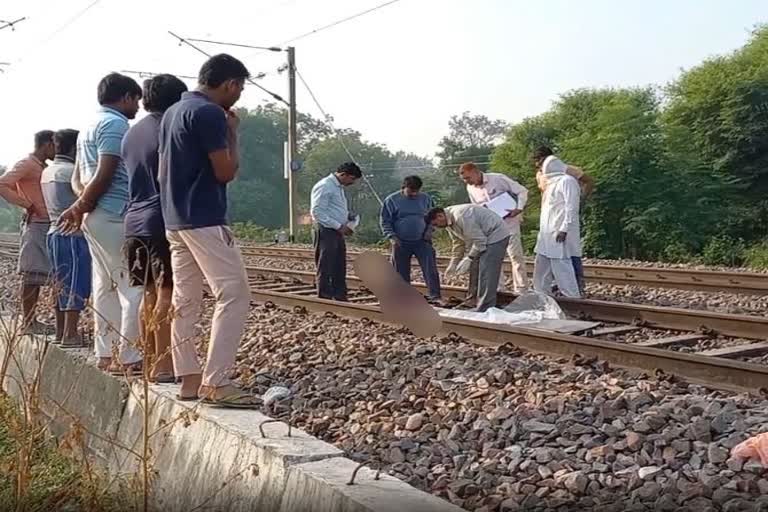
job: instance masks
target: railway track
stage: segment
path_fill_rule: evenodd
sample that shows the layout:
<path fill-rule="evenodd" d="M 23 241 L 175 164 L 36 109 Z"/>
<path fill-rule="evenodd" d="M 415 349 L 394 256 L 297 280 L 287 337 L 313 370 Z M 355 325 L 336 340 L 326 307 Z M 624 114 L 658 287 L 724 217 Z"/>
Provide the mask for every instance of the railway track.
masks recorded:
<path fill-rule="evenodd" d="M 768 389 L 768 366 L 737 360 L 758 354 L 768 353 L 768 319 L 762 317 L 723 314 L 700 311 L 588 300 L 560 299 L 560 304 L 570 317 L 601 322 L 603 326 L 577 335 L 561 334 L 531 328 L 493 325 L 469 320 L 443 319 L 443 335 L 457 335 L 479 344 L 497 346 L 510 343 L 527 350 L 563 357 L 595 357 L 617 366 L 663 372 L 715 387 L 754 391 Z M 349 302 L 343 303 L 315 298 L 313 273 L 251 266 L 247 268 L 254 299 L 296 308 L 335 314 L 343 316 L 386 322 L 377 306 L 377 299 L 365 289 L 359 279 L 353 276 L 348 278 L 351 290 Z M 731 344 L 694 353 L 684 353 L 678 349 L 698 342 L 728 338 Z M 649 331 L 661 331 L 670 333 L 633 343 L 623 343 L 620 338 L 630 333 L 643 335 Z M 464 288 L 448 287 L 444 289 L 446 295 L 460 301 L 466 292 Z M 501 293 L 500 301 L 509 301 L 513 296 Z M 422 291 L 426 291 L 419 285 L 415 286 Z"/>
<path fill-rule="evenodd" d="M 557 301 L 571 318 L 595 321 L 603 324 L 598 328 L 576 334 L 563 334 L 527 327 L 502 326 L 462 319 L 444 318 L 442 334 L 461 337 L 480 345 L 499 346 L 509 343 L 529 351 L 562 357 L 598 358 L 616 366 L 669 374 L 717 388 L 756 391 L 768 390 L 768 366 L 737 360 L 768 353 L 768 318 L 763 317 L 591 300 L 562 298 Z M 249 266 L 247 270 L 254 300 L 291 307 L 386 323 L 375 298 L 354 275 L 348 278 L 351 290 L 349 302 L 344 303 L 315 298 L 314 273 L 310 272 Z M 685 353 L 679 349 L 711 340 L 725 339 L 729 343 L 692 353 Z M 466 292 L 465 288 L 444 286 L 445 296 L 460 303 Z M 621 338 L 634 334 L 646 339 L 629 343 Z M 514 296 L 502 293 L 499 298 L 502 303 L 512 300 Z M 0 256 L 14 256 L 12 251 L 0 250 Z M 661 331 L 662 335 L 650 336 L 653 331 Z M 417 290 L 425 291 L 422 285 L 416 284 Z"/>
<path fill-rule="evenodd" d="M 592 264 L 584 264 L 585 279 L 608 284 L 631 285 L 651 287 L 761 295 L 768 295 L 768 274 L 745 272 L 727 272 L 721 271 L 624 266 L 615 266 Z M 294 247 L 256 246 L 243 246 L 241 249 L 244 256 L 277 258 L 299 260 L 314 260 L 314 250 Z M 438 266 L 444 268 L 448 265 L 448 257 L 438 257 Z M 533 261 L 528 261 L 528 274 L 533 275 Z M 510 271 L 510 264 L 505 260 L 505 271 Z M 348 254 L 353 257 L 359 252 L 351 250 Z"/>
<path fill-rule="evenodd" d="M 593 282 L 618 285 L 631 285 L 649 287 L 756 295 L 768 295 L 768 273 L 715 271 L 711 270 L 679 269 L 591 264 L 584 264 L 585 278 Z M 289 260 L 311 261 L 315 258 L 313 250 L 299 247 L 284 247 L 257 245 L 243 245 L 241 249 L 244 256 L 278 258 Z M 6 256 L 17 247 L 18 236 L 13 234 L 0 234 L 0 252 Z M 449 257 L 438 257 L 438 266 L 443 269 L 447 266 Z M 533 262 L 529 260 L 527 271 L 532 277 L 533 269 Z M 505 271 L 510 272 L 509 262 L 504 261 Z M 354 257 L 360 251 L 349 251 L 350 257 Z"/>

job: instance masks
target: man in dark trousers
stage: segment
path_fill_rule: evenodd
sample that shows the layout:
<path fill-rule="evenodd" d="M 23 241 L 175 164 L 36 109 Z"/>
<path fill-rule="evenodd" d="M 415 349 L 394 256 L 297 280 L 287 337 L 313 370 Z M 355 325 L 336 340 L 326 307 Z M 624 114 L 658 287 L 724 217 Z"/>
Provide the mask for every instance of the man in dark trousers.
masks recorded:
<path fill-rule="evenodd" d="M 362 177 L 362 170 L 354 162 L 345 162 L 336 171 L 316 183 L 312 189 L 310 212 L 315 225 L 314 234 L 315 256 L 318 294 L 319 298 L 347 301 L 346 272 L 346 247 L 345 238 L 354 232 L 349 224 L 351 220 L 344 188 L 353 184 Z"/>
<path fill-rule="evenodd" d="M 435 251 L 431 241 L 432 229 L 424 220 L 425 215 L 434 206 L 431 196 L 421 192 L 422 180 L 417 176 L 409 176 L 404 179 L 401 190 L 390 195 L 385 199 L 380 216 L 382 232 L 392 245 L 392 260 L 397 271 L 407 284 L 411 282 L 411 259 L 415 256 L 421 268 L 425 284 L 428 288 L 428 299 L 439 302 L 441 294 L 440 284 Z"/>

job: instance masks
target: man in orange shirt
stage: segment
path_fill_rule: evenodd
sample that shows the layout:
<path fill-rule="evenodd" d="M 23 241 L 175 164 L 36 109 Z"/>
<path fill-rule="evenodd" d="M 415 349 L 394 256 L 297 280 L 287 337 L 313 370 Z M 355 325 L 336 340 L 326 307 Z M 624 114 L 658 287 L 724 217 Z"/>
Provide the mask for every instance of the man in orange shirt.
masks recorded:
<path fill-rule="evenodd" d="M 35 148 L 33 153 L 16 163 L 14 167 L 0 176 L 0 196 L 10 203 L 17 206 L 25 211 L 22 222 L 18 266 L 18 270 L 22 277 L 20 296 L 22 311 L 23 329 L 26 334 L 47 334 L 50 328 L 36 320 L 35 312 L 41 286 L 46 284 L 49 278 L 50 266 L 47 252 L 46 237 L 50 222 L 41 187 L 41 176 L 47 159 L 54 159 L 55 153 L 53 138 L 54 132 L 49 130 L 37 132 L 34 138 Z"/>

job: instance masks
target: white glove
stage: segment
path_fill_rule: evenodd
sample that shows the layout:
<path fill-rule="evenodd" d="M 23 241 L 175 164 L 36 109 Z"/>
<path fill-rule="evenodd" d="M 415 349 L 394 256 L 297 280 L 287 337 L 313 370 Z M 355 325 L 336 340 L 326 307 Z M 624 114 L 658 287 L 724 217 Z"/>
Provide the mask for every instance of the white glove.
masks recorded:
<path fill-rule="evenodd" d="M 456 271 L 456 263 L 454 259 L 451 259 L 448 266 L 444 272 L 443 277 L 444 280 L 448 280 L 450 279 L 455 275 Z"/>
<path fill-rule="evenodd" d="M 468 257 L 464 257 L 459 263 L 456 267 L 455 272 L 460 275 L 469 272 L 472 262 L 472 260 Z"/>

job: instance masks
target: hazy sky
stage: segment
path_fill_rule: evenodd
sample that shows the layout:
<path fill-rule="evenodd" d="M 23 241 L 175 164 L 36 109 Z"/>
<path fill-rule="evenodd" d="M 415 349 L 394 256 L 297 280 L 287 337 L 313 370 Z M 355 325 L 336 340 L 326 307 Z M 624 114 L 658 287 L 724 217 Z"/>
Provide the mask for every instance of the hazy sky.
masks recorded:
<path fill-rule="evenodd" d="M 715 0 L 635 1 L 581 0 L 402 0 L 376 12 L 297 41 L 297 65 L 325 109 L 336 119 L 336 125 L 359 129 L 368 140 L 432 156 L 451 116 L 466 110 L 514 122 L 545 110 L 559 94 L 575 87 L 662 84 L 707 57 L 742 46 L 754 25 L 768 20 L 764 0 Z M 287 39 L 378 4 L 384 0 L 230 0 L 217 2 L 189 0 L 100 0 L 76 20 L 71 20 L 94 0 L 3 0 L 0 4 L 0 20 L 28 16 L 15 30 L 0 30 L 0 61 L 13 63 L 0 76 L 0 164 L 12 163 L 30 150 L 32 134 L 39 129 L 80 128 L 96 108 L 96 84 L 109 71 L 136 70 L 195 75 L 204 58 L 189 47 L 181 47 L 167 33 L 168 29 L 187 37 L 209 38 L 259 45 L 280 44 Z M 280 54 L 202 45 L 209 52 L 227 51 L 242 59 L 254 74 L 260 71 L 271 73 L 260 83 L 285 95 L 287 78 L 274 72 L 285 58 Z M 267 97 L 250 85 L 239 106 L 254 107 Z M 319 116 L 307 93 L 299 86 L 299 109 Z"/>

